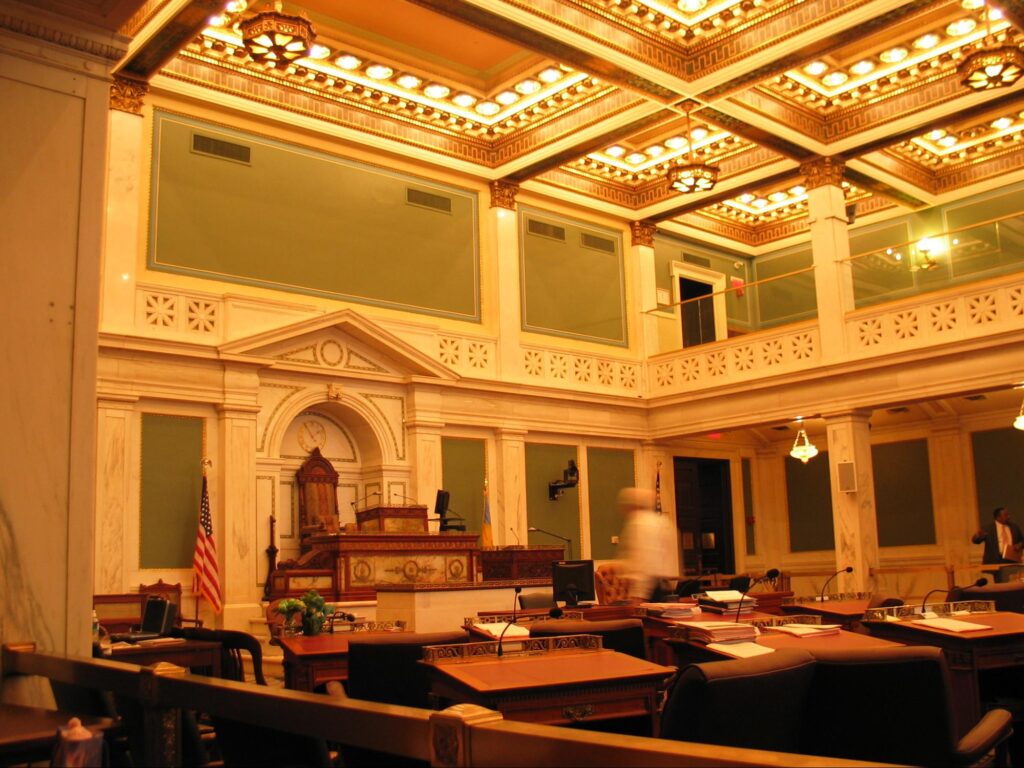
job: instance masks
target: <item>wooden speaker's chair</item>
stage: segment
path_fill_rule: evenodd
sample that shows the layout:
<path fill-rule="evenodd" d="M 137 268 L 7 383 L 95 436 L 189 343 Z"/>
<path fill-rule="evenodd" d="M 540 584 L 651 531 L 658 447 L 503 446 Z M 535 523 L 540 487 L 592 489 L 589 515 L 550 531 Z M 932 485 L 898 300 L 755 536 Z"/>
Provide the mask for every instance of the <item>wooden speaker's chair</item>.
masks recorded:
<path fill-rule="evenodd" d="M 604 605 L 629 602 L 629 581 L 622 565 L 618 563 L 607 563 L 599 566 L 595 569 L 595 589 L 598 603 Z"/>
<path fill-rule="evenodd" d="M 605 620 L 595 621 L 568 619 L 554 619 L 535 622 L 530 626 L 530 637 L 548 637 L 562 635 L 586 634 L 599 635 L 602 639 L 602 647 L 644 659 L 647 659 L 646 644 L 642 621 L 638 619 Z"/>
<path fill-rule="evenodd" d="M 299 508 L 300 553 L 304 554 L 311 548 L 307 541 L 308 537 L 320 533 L 337 533 L 339 524 L 337 497 L 338 474 L 328 460 L 322 456 L 318 448 L 314 448 L 305 462 L 301 465 L 296 474 Z"/>
<path fill-rule="evenodd" d="M 948 669 L 944 654 L 940 649 L 928 646 L 898 646 L 872 649 L 815 651 L 814 682 L 804 710 L 804 729 L 801 751 L 808 754 L 865 761 L 928 766 L 972 765 L 983 761 L 1010 737 L 1011 714 L 1003 709 L 991 710 L 963 736 L 958 738 Z"/>

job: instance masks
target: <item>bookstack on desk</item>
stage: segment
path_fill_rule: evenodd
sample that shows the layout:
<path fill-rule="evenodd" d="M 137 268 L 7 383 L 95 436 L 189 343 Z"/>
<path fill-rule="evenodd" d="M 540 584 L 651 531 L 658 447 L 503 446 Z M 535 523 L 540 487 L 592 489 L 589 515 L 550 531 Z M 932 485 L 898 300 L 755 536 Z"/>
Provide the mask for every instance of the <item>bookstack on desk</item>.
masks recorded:
<path fill-rule="evenodd" d="M 757 606 L 757 599 L 736 590 L 722 590 L 718 591 L 708 591 L 698 596 L 698 604 L 702 611 L 720 614 L 732 618 L 746 616 L 754 613 Z"/>
<path fill-rule="evenodd" d="M 701 613 L 701 608 L 693 603 L 642 603 L 638 606 L 645 611 L 647 616 L 652 616 L 670 620 L 688 618 Z"/>
<path fill-rule="evenodd" d="M 743 642 L 756 640 L 760 633 L 757 627 L 751 625 L 729 621 L 713 621 L 691 622 L 678 622 L 678 626 L 685 628 L 687 639 L 697 642 L 710 643 L 735 642 Z"/>

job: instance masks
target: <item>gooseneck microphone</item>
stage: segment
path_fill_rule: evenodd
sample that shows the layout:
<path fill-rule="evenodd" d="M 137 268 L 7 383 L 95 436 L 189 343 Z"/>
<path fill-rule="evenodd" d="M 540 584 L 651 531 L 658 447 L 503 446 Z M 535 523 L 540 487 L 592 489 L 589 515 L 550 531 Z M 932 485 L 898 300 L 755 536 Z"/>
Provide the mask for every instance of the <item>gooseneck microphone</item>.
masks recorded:
<path fill-rule="evenodd" d="M 503 638 L 506 632 L 511 625 L 516 623 L 517 617 L 517 613 L 518 597 L 522 590 L 522 586 L 514 586 L 514 598 L 512 616 L 512 622 L 506 623 L 498 637 L 497 644 L 496 654 L 499 658 L 503 656 L 503 648 L 502 644 Z"/>
<path fill-rule="evenodd" d="M 741 593 L 741 597 L 737 607 L 737 612 L 735 621 L 738 623 L 744 599 L 755 586 L 768 580 L 774 581 L 780 574 L 779 569 L 770 569 L 764 574 L 756 579 L 748 586 L 747 590 Z"/>
<path fill-rule="evenodd" d="M 964 589 L 965 587 L 955 585 L 947 590 L 940 588 L 930 590 L 925 596 L 922 602 L 921 608 L 921 612 L 923 615 L 926 611 L 927 600 L 933 593 L 945 591 L 947 596 L 947 603 L 949 600 L 949 595 L 956 590 Z M 988 585 L 988 579 L 984 577 L 981 577 L 968 586 L 982 587 Z"/>
<path fill-rule="evenodd" d="M 521 543 L 518 534 L 514 528 L 510 527 L 509 529 L 512 534 L 515 538 L 517 547 Z"/>
<path fill-rule="evenodd" d="M 356 501 L 351 502 L 351 507 L 356 508 L 359 503 L 367 500 L 374 496 L 380 497 L 382 498 L 380 491 L 373 491 L 363 497 L 355 500 Z"/>
<path fill-rule="evenodd" d="M 819 602 L 824 602 L 827 587 L 835 577 L 842 573 L 853 573 L 854 569 L 851 565 L 837 571 L 828 578 L 822 588 L 819 598 Z"/>
<path fill-rule="evenodd" d="M 573 560 L 572 551 L 572 539 L 550 531 L 533 526 L 529 526 L 528 531 L 533 532 L 540 532 L 561 540 L 567 543 L 568 547 L 568 559 Z"/>

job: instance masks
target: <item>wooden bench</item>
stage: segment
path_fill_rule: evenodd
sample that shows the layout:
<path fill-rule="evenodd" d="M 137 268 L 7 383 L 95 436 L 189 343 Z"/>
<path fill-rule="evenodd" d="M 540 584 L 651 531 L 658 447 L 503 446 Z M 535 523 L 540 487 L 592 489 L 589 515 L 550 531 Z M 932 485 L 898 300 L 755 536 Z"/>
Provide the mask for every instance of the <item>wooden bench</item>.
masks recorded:
<path fill-rule="evenodd" d="M 605 765 L 642 765 L 651 767 L 788 765 L 797 768 L 816 766 L 863 766 L 867 763 L 664 740 L 507 721 L 499 713 L 465 703 L 437 711 L 292 691 L 189 675 L 170 665 L 143 667 L 102 660 L 36 652 L 32 643 L 3 645 L 2 668 L 3 676 L 34 675 L 138 700 L 144 711 L 145 737 L 139 764 L 154 766 L 181 766 L 180 727 L 182 710 L 194 709 L 199 701 L 210 716 L 243 721 L 249 725 L 418 760 L 434 766 L 507 766 L 514 755 L 514 764 L 526 766 Z"/>

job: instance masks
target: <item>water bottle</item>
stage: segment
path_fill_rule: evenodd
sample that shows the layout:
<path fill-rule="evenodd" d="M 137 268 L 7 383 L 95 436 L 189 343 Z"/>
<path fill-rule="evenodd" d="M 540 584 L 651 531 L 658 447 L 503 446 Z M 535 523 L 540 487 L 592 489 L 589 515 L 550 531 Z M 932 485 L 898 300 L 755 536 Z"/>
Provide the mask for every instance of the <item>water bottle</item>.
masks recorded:
<path fill-rule="evenodd" d="M 100 624 L 95 608 L 92 612 L 91 627 L 92 643 L 94 646 L 98 646 L 100 642 Z"/>

